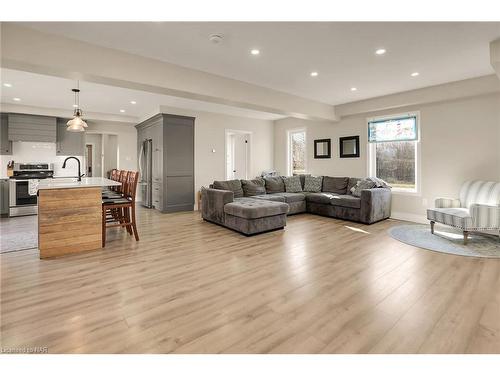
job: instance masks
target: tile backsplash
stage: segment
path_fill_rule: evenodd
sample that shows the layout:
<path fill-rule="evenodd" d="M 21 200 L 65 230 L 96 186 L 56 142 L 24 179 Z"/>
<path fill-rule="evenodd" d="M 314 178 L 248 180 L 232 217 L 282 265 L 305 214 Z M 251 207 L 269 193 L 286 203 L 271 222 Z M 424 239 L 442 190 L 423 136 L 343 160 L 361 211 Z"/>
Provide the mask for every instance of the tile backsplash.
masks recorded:
<path fill-rule="evenodd" d="M 54 176 L 56 177 L 77 176 L 77 164 L 75 160 L 68 161 L 67 167 L 63 170 L 62 165 L 66 156 L 61 156 L 56 154 L 56 143 L 34 142 L 13 142 L 12 155 L 0 155 L 0 178 L 6 178 L 7 174 L 7 165 L 10 160 L 14 160 L 15 163 L 39 162 L 52 163 L 54 168 Z M 83 174 L 83 161 L 81 156 L 77 156 L 80 160 L 82 164 L 81 167 Z"/>

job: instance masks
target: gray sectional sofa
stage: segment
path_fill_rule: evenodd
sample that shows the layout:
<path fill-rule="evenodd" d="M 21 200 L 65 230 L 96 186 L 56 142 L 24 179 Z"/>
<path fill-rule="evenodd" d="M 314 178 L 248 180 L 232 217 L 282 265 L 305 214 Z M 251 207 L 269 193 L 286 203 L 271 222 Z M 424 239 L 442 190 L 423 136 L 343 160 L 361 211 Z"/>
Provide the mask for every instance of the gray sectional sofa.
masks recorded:
<path fill-rule="evenodd" d="M 251 235 L 277 229 L 282 229 L 286 224 L 286 216 L 301 213 L 309 213 L 369 224 L 388 218 L 391 212 L 391 191 L 389 187 L 376 187 L 377 183 L 357 178 L 320 176 L 322 177 L 302 176 L 294 177 L 270 177 L 247 180 L 214 181 L 210 188 L 202 188 L 202 216 L 204 220 L 219 224 L 247 235 Z"/>

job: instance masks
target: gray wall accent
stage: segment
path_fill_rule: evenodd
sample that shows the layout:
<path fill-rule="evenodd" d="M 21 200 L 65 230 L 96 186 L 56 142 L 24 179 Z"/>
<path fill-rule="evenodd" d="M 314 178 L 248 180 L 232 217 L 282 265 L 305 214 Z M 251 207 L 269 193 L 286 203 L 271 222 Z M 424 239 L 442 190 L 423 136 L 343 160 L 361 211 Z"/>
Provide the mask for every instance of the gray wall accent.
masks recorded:
<path fill-rule="evenodd" d="M 56 117 L 19 114 L 8 114 L 8 139 L 12 141 L 50 142 L 55 144 L 56 140 Z"/>

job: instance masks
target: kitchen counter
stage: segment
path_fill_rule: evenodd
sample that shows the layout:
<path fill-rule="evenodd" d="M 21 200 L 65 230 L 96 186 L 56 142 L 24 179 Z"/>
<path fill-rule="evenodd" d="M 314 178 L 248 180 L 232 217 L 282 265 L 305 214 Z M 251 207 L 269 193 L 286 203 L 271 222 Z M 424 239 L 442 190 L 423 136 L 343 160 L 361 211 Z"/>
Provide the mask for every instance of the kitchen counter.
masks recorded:
<path fill-rule="evenodd" d="M 40 253 L 40 258 L 48 258 L 98 249 L 102 249 L 102 187 L 109 186 L 119 186 L 120 183 L 106 178 L 96 177 L 88 177 L 79 182 L 76 178 L 57 178 L 40 180 L 38 187 L 38 245 Z"/>
<path fill-rule="evenodd" d="M 120 183 L 106 178 L 98 177 L 84 177 L 79 181 L 75 178 L 60 178 L 44 179 L 40 180 L 38 187 L 39 190 L 46 189 L 87 188 L 90 187 L 100 187 L 117 186 L 121 185 Z"/>

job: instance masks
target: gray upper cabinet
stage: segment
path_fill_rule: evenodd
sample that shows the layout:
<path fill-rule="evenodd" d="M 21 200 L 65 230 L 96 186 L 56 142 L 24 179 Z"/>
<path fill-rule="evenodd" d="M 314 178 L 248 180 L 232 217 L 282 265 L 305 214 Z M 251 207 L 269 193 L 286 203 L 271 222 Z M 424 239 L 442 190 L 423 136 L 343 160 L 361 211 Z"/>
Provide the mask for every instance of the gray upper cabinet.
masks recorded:
<path fill-rule="evenodd" d="M 8 135 L 8 114 L 4 113 L 1 113 L 0 116 L 0 155 L 12 155 L 12 141 L 9 140 Z"/>
<path fill-rule="evenodd" d="M 19 114 L 8 114 L 8 140 L 13 141 L 49 142 L 56 143 L 56 118 L 54 117 L 33 115 Z"/>
<path fill-rule="evenodd" d="M 80 156 L 84 155 L 85 141 L 84 132 L 70 132 L 66 130 L 66 124 L 69 119 L 57 118 L 57 131 L 56 136 L 57 140 L 56 145 L 56 152 L 58 156 Z"/>

